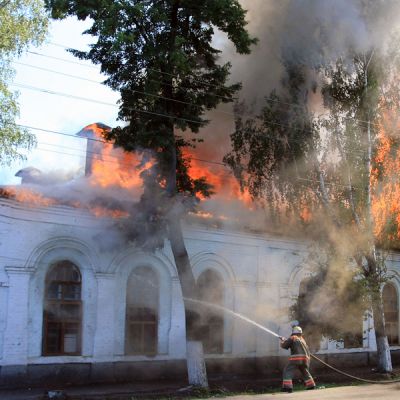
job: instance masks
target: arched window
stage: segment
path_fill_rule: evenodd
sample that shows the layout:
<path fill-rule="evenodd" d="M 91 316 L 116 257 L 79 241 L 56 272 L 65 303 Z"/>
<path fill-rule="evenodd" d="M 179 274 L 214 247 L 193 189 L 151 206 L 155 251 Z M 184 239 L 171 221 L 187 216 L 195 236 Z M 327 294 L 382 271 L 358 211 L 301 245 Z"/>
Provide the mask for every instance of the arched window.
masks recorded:
<path fill-rule="evenodd" d="M 78 268 L 71 261 L 65 260 L 57 263 L 51 266 L 46 276 L 45 283 L 45 291 L 43 321 L 43 355 L 79 355 L 81 351 L 82 304 L 81 299 L 81 276 Z"/>
<path fill-rule="evenodd" d="M 223 315 L 210 308 L 210 309 L 204 308 L 201 325 L 200 338 L 202 340 L 204 352 L 208 354 L 218 354 L 223 353 L 224 343 L 224 320 Z M 219 273 L 212 270 L 205 270 L 199 277 L 197 281 L 197 286 L 199 299 L 217 305 L 223 305 L 224 293 L 224 289 L 223 280 Z"/>
<path fill-rule="evenodd" d="M 398 296 L 396 288 L 392 283 L 388 283 L 384 286 L 382 295 L 383 299 L 383 303 L 385 322 L 386 331 L 388 339 L 390 345 L 399 345 L 399 315 Z"/>
<path fill-rule="evenodd" d="M 152 269 L 145 267 L 139 267 L 134 270 L 129 277 L 127 286 L 126 307 L 125 354 L 152 355 L 157 354 L 159 309 L 159 280 L 157 275 Z"/>

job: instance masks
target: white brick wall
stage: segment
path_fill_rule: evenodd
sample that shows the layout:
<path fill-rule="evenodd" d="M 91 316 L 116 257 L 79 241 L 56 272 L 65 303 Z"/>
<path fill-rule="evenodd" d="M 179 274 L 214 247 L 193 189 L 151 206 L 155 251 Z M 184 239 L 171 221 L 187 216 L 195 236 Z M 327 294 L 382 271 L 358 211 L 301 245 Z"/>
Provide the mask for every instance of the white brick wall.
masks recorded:
<path fill-rule="evenodd" d="M 146 254 L 131 248 L 105 250 L 99 243 L 99 234 L 107 235 L 107 221 L 95 218 L 81 211 L 62 207 L 38 209 L 27 208 L 7 200 L 0 200 L 0 225 L 8 227 L 0 231 L 0 365 L 65 362 L 90 362 L 149 359 L 145 357 L 124 355 L 124 338 L 126 283 L 130 272 L 137 266 L 149 266 L 155 269 L 161 278 L 158 356 L 151 359 L 181 359 L 186 356 L 184 312 L 180 286 L 169 245 L 164 250 L 155 254 Z M 259 235 L 191 227 L 185 227 L 185 237 L 194 272 L 197 277 L 208 268 L 215 268 L 223 276 L 225 291 L 224 301 L 226 306 L 251 317 L 284 335 L 288 327 L 288 319 L 284 312 L 290 304 L 292 296 L 297 294 L 298 284 L 304 275 L 300 262 L 305 246 L 298 242 Z M 83 343 L 82 356 L 72 357 L 45 357 L 41 356 L 43 297 L 45 275 L 52 262 L 68 258 L 78 266 L 82 274 L 83 328 Z M 225 316 L 225 357 L 237 357 L 275 355 L 279 353 L 276 339 L 240 322 Z M 394 254 L 388 262 L 400 293 L 400 257 Z M 368 344 L 373 351 L 373 332 L 370 331 Z"/>

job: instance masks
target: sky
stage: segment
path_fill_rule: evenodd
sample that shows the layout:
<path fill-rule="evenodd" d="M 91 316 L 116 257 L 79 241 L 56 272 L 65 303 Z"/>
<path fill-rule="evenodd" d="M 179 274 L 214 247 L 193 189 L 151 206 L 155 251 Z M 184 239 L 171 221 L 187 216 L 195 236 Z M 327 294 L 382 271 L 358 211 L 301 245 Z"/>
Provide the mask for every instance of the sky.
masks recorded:
<path fill-rule="evenodd" d="M 98 67 L 89 62 L 78 59 L 66 51 L 66 46 L 87 51 L 91 39 L 90 35 L 82 35 L 82 31 L 90 24 L 71 18 L 62 21 L 52 21 L 49 34 L 45 44 L 40 47 L 32 47 L 20 58 L 15 60 L 14 65 L 16 72 L 11 88 L 19 93 L 20 116 L 17 121 L 19 124 L 38 129 L 29 129 L 37 138 L 37 148 L 26 153 L 27 159 L 2 168 L 0 172 L 0 185 L 20 184 L 20 178 L 15 177 L 16 172 L 25 167 L 32 166 L 46 172 L 81 175 L 85 160 L 84 156 L 87 140 L 73 136 L 84 127 L 95 122 L 101 122 L 115 127 L 118 109 L 117 103 L 119 95 L 100 83 L 105 78 L 100 73 Z M 88 100 L 82 100 L 67 96 L 77 96 Z M 68 137 L 55 132 L 72 136 Z M 39 131 L 41 129 L 54 132 Z"/>
<path fill-rule="evenodd" d="M 21 180 L 13 175 L 24 167 L 32 166 L 48 173 L 81 173 L 84 162 L 86 140 L 72 137 L 84 127 L 95 122 L 100 122 L 116 127 L 119 94 L 99 83 L 106 78 L 99 73 L 99 68 L 87 61 L 79 60 L 65 50 L 69 47 L 85 50 L 93 37 L 81 33 L 90 26 L 90 21 L 83 22 L 70 18 L 62 21 L 52 21 L 47 43 L 38 48 L 32 48 L 14 63 L 16 74 L 12 88 L 19 91 L 20 117 L 17 122 L 22 125 L 32 127 L 38 142 L 37 148 L 27 154 L 27 160 L 3 167 L 0 173 L 0 185 L 18 184 Z M 238 55 L 227 37 L 218 33 L 214 38 L 214 45 L 222 50 L 221 62 L 232 61 L 231 82 L 243 82 L 240 97 L 252 105 L 254 101 L 261 101 L 274 89 L 279 88 L 284 71 L 282 57 L 312 66 L 319 65 L 321 56 L 347 54 L 348 49 L 362 51 L 371 47 L 380 47 L 387 42 L 391 32 L 399 27 L 400 4 L 399 0 L 387 0 L 382 7 L 376 7 L 368 29 L 361 12 L 363 0 L 341 0 L 316 2 L 312 0 L 241 0 L 241 4 L 248 10 L 247 19 L 249 23 L 247 27 L 251 35 L 259 38 L 259 43 L 252 47 L 251 55 Z M 234 128 L 230 105 L 206 115 L 212 122 L 202 130 L 201 135 L 206 141 L 196 150 L 202 159 L 221 162 L 222 158 L 230 149 L 229 135 Z M 37 129 L 59 132 L 55 133 L 45 132 Z"/>

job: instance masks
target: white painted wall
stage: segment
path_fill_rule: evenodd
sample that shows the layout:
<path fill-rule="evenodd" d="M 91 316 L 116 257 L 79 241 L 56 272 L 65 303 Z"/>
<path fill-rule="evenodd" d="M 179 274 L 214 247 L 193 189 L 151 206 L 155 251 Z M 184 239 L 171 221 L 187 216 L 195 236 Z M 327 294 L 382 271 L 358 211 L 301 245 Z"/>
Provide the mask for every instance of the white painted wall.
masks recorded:
<path fill-rule="evenodd" d="M 186 358 L 184 312 L 181 290 L 169 245 L 154 254 L 146 254 L 132 247 L 121 249 L 109 248 L 105 249 L 99 238 L 108 234 L 108 220 L 94 217 L 83 211 L 64 207 L 30 208 L 9 200 L 0 199 L 0 365 L 66 362 L 98 362 L 128 360 L 149 360 L 144 356 L 124 356 L 124 345 L 126 284 L 129 275 L 136 267 L 149 266 L 156 271 L 160 279 L 158 355 L 150 359 L 161 360 Z M 185 239 L 196 278 L 209 267 L 219 272 L 225 282 L 224 306 L 251 318 L 282 335 L 288 335 L 290 327 L 287 310 L 298 293 L 299 282 L 306 276 L 302 263 L 306 250 L 305 244 L 291 240 L 285 240 L 267 236 L 189 226 L 185 228 Z M 41 356 L 43 291 L 46 272 L 51 264 L 61 259 L 68 259 L 78 266 L 82 274 L 83 336 L 81 356 L 45 357 Z M 255 357 L 283 354 L 275 338 L 241 321 L 225 316 L 225 337 L 224 354 L 215 357 Z M 388 260 L 389 269 L 400 294 L 400 256 L 394 253 Z M 373 331 L 369 331 L 366 349 L 374 350 Z M 340 350 L 330 342 L 325 351 L 346 352 L 358 350 Z"/>

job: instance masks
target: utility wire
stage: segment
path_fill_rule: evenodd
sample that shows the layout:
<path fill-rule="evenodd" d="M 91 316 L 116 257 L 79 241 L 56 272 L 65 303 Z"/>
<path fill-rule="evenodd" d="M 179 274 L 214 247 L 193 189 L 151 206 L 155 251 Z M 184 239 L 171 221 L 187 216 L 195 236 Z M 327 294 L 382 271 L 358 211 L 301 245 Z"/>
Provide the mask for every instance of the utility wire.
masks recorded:
<path fill-rule="evenodd" d="M 44 129 L 25 125 L 17 125 L 29 129 L 52 133 L 79 139 L 85 139 L 87 138 L 75 136 L 61 132 L 57 131 Z M 193 160 L 210 164 L 222 166 L 228 169 L 231 169 L 224 164 L 225 163 L 215 161 L 207 160 L 189 156 Z M 328 185 L 333 186 L 338 186 L 350 189 L 348 184 L 341 184 L 334 182 L 324 182 Z M 105 144 L 111 144 L 113 143 L 104 140 L 93 138 L 88 138 L 86 139 L 91 140 Z M 298 177 L 297 180 L 318 183 L 320 181 L 307 178 Z M 74 150 L 78 150 L 74 148 L 59 145 L 55 145 L 50 143 L 42 143 L 44 144 Z M 351 185 L 351 189 L 366 190 L 360 187 Z M 99 153 L 95 152 L 88 151 L 87 153 L 97 155 L 103 157 Z M 118 159 L 118 157 L 108 155 L 108 157 L 114 158 Z M 43 151 L 50 151 L 52 150 L 40 149 Z M 74 155 L 69 153 L 63 153 L 61 154 Z M 97 160 L 102 161 L 102 160 L 96 158 Z M 122 165 L 124 163 L 118 163 Z M 108 162 L 113 162 L 112 160 Z"/>
<path fill-rule="evenodd" d="M 49 72 L 68 77 L 81 80 L 86 81 L 97 84 L 102 85 L 102 82 L 100 81 L 87 78 L 76 75 L 65 73 L 51 69 L 34 65 L 18 61 L 13 61 L 14 64 L 28 67 L 40 70 L 47 72 Z"/>
<path fill-rule="evenodd" d="M 32 86 L 22 83 L 12 83 L 11 85 L 31 90 L 33 90 L 49 94 L 61 96 L 89 102 L 92 102 L 115 107 L 119 107 L 116 104 L 104 102 L 97 100 L 73 95 Z M 165 117 L 171 119 L 175 119 L 202 125 L 205 121 L 202 122 L 186 118 L 166 114 L 153 112 L 141 109 L 129 107 L 123 107 L 126 109 L 137 112 L 141 112 L 147 114 Z M 156 95 L 146 92 L 132 90 L 135 92 L 150 96 L 178 102 L 198 107 L 202 107 L 192 103 L 180 101 L 162 96 Z M 273 125 L 289 129 L 293 129 L 292 126 L 270 121 L 264 121 L 263 125 Z M 100 82 L 68 74 L 60 73 L 63 75 L 95 83 L 100 83 Z M 236 114 L 220 110 L 216 110 L 215 112 L 225 114 L 225 115 L 236 116 Z M 308 129 L 299 129 L 303 131 L 312 133 L 316 130 Z M 353 150 L 352 153 L 358 152 L 364 154 L 365 150 Z M 247 113 L 246 116 L 256 117 L 256 115 Z M 57 73 L 57 71 L 49 70 L 46 71 Z M 302 140 L 293 140 L 299 142 L 305 142 Z"/>
<path fill-rule="evenodd" d="M 111 158 L 118 161 L 115 161 L 108 159 L 104 159 L 104 155 L 98 152 L 78 149 L 71 147 L 50 143 L 44 142 L 40 142 L 39 146 L 42 144 L 44 145 L 70 150 L 76 151 L 79 153 L 67 153 L 63 152 L 63 153 L 53 150 L 43 148 L 37 146 L 36 149 L 41 151 L 45 151 L 74 156 L 85 158 L 87 154 L 91 154 L 94 156 L 93 159 L 100 162 L 106 162 L 116 164 L 123 166 L 123 165 L 132 167 L 132 164 L 130 163 L 119 161 L 120 159 L 118 156 L 106 155 L 107 158 Z M 206 163 L 224 167 L 229 170 L 231 169 L 224 164 L 219 162 L 218 162 L 201 159 L 189 156 L 190 160 L 193 160 Z M 231 173 L 224 173 L 227 175 L 232 176 Z M 106 143 L 112 146 L 112 143 L 108 142 Z"/>
<path fill-rule="evenodd" d="M 192 82 L 197 82 L 211 87 L 220 88 L 225 88 L 225 85 L 219 84 L 213 84 L 200 79 L 195 78 L 195 77 L 191 75 L 188 77 L 194 81 Z M 165 75 L 176 78 L 181 78 L 180 76 L 176 74 L 170 73 L 155 69 L 151 68 L 147 68 L 147 70 L 164 75 Z M 83 50 L 75 49 L 75 48 L 59 44 L 52 42 L 48 43 L 57 46 L 63 48 L 67 50 L 81 51 Z"/>
<path fill-rule="evenodd" d="M 265 100 L 271 102 L 273 102 L 289 106 L 291 107 L 304 109 L 304 106 L 294 103 L 287 102 L 280 100 L 266 97 Z M 33 52 L 29 52 L 33 54 L 38 55 L 45 57 L 57 59 L 57 60 L 71 63 L 75 63 L 79 65 L 85 66 L 89 66 L 93 68 L 98 68 L 93 65 L 88 65 L 61 58 L 50 56 L 41 53 Z M 380 124 L 365 120 L 358 119 L 350 117 L 347 117 L 343 119 L 359 122 L 366 124 L 370 123 L 370 124 L 375 126 L 380 127 Z M 178 78 L 179 76 L 171 73 L 163 72 L 163 71 L 150 68 L 147 69 L 161 74 L 164 74 Z M 198 80 L 192 77 L 193 80 L 200 82 L 204 84 L 216 87 L 223 87 L 223 85 L 214 85 L 206 82 L 202 80 Z M 67 49 L 75 50 L 75 49 L 59 44 L 54 43 L 50 41 L 50 44 Z M 168 85 L 169 84 L 161 81 L 155 81 L 153 82 L 163 83 Z M 226 99 L 231 99 L 221 96 L 215 95 L 216 97 L 220 97 Z M 254 115 L 248 113 L 246 115 Z M 320 115 L 328 115 L 327 113 Z M 172 101 L 175 99 L 168 99 Z M 191 89 L 190 87 L 186 89 Z"/>
<path fill-rule="evenodd" d="M 18 87 L 49 94 L 73 99 L 78 100 L 105 105 L 107 106 L 118 107 L 116 104 L 111 103 L 88 98 L 50 90 L 28 85 L 21 83 L 12 83 L 11 85 Z M 123 107 L 124 109 L 140 113 L 148 114 L 175 120 L 188 122 L 200 125 L 204 125 L 206 122 L 206 120 L 194 120 L 182 117 L 166 114 L 129 107 Z"/>
<path fill-rule="evenodd" d="M 66 226 L 77 227 L 77 224 L 64 223 L 66 224 L 61 223 L 44 221 L 44 220 L 31 219 L 16 217 L 5 214 L 0 213 L 0 217 L 4 217 L 9 219 L 22 221 L 27 222 L 35 222 L 55 226 L 60 226 L 64 227 Z M 88 218 L 93 217 L 91 218 L 95 219 L 99 218 L 94 215 L 95 214 L 90 213 L 90 206 L 84 206 L 81 208 L 74 207 L 70 205 L 62 204 L 54 204 L 49 207 L 60 206 L 73 208 L 79 210 L 86 210 L 90 214 Z M 100 227 L 96 227 L 81 225 L 80 224 L 79 229 L 84 228 L 93 230 L 94 229 L 100 230 L 104 230 L 104 226 Z M 47 208 L 50 206 L 39 205 L 38 208 Z M 100 218 L 116 218 L 114 217 L 104 216 Z M 0 254 L 0 259 L 5 257 Z M 7 200 L 16 201 L 13 199 L 5 199 Z M 21 261 L 27 261 L 22 259 L 21 259 Z M 20 204 L 24 204 L 22 201 Z"/>
<path fill-rule="evenodd" d="M 28 64 L 16 62 L 18 64 L 27 66 L 62 75 L 91 82 L 97 84 L 101 84 L 101 82 L 78 76 L 59 72 L 57 71 L 35 66 Z M 152 94 L 147 92 L 137 91 L 133 90 L 133 92 L 141 93 L 142 94 L 164 99 L 195 106 L 193 103 L 185 102 L 169 98 L 162 96 Z M 70 95 L 59 92 L 53 92 L 42 88 L 26 87 L 33 90 L 39 90 L 51 94 L 64 95 L 69 97 L 73 95 Z M 286 128 L 291 128 L 291 126 L 274 122 L 268 121 L 265 124 L 278 126 Z M 233 113 L 221 111 L 216 110 L 216 112 L 220 112 L 228 115 L 235 116 L 235 114 Z M 80 98 L 78 99 L 89 101 L 98 102 L 97 100 L 84 98 Z M 295 106 L 295 104 L 288 103 L 277 101 L 278 102 L 286 105 Z M 142 112 L 151 113 L 145 110 L 136 110 Z M 255 114 L 243 114 L 255 117 Z M 110 105 L 117 107 L 116 105 L 109 103 L 105 104 Z M 272 99 L 268 99 L 268 101 L 276 101 Z M 366 151 L 358 150 L 358 151 L 363 153 Z M 161 114 L 165 116 L 172 117 L 165 114 Z M 186 120 L 192 122 L 198 122 L 191 120 Z M 313 132 L 313 130 L 306 130 L 310 132 Z M 23 85 L 17 83 L 14 85 Z M 156 113 L 156 115 L 161 115 L 160 113 Z M 178 119 L 182 119 L 183 118 L 175 117 Z"/>
<path fill-rule="evenodd" d="M 92 64 L 86 64 L 75 61 L 70 60 L 63 58 L 52 56 L 51 56 L 41 53 L 33 51 L 27 51 L 28 54 L 30 54 L 43 57 L 45 58 L 52 59 L 68 63 L 90 68 L 99 70 L 99 67 L 96 66 Z"/>
<path fill-rule="evenodd" d="M 119 107 L 115 104 L 101 101 L 89 98 L 77 96 L 65 93 L 32 86 L 21 83 L 12 83 L 12 85 L 48 94 L 53 95 L 80 100 L 88 102 L 96 103 L 108 106 Z M 141 112 L 147 114 L 173 119 L 189 122 L 202 125 L 206 122 L 204 121 L 198 121 L 176 116 L 160 113 L 134 108 L 128 107 L 124 107 L 127 109 L 136 112 Z M 289 125 L 286 125 L 270 121 L 265 121 L 264 124 L 269 125 L 279 126 L 288 129 L 292 129 L 293 127 Z M 365 151 L 361 150 L 353 150 L 351 153 L 365 154 Z M 305 140 L 297 139 L 291 139 L 291 140 L 302 144 Z M 301 129 L 299 130 L 312 133 L 315 131 L 311 129 Z M 274 135 L 266 135 L 271 137 Z M 285 139 L 283 136 L 281 140 Z"/>
<path fill-rule="evenodd" d="M 72 64 L 94 68 L 98 69 L 99 68 L 93 65 L 88 65 L 70 60 L 64 59 L 65 58 L 56 57 L 36 52 L 28 51 L 28 53 L 39 56 L 60 61 L 66 62 Z M 214 97 L 219 98 L 230 101 L 234 99 L 232 98 L 223 96 L 207 91 L 207 94 L 211 94 Z M 170 87 L 174 87 L 174 85 L 170 83 L 158 80 L 156 80 L 149 78 L 148 80 L 155 83 L 160 83 L 164 85 L 166 85 Z M 184 86 L 182 84 L 181 88 L 189 90 L 193 90 L 193 88 L 192 87 Z"/>
<path fill-rule="evenodd" d="M 37 66 L 30 64 L 14 61 L 14 65 L 15 64 L 32 68 L 64 76 L 85 81 L 103 86 L 104 88 L 103 82 L 79 76 L 61 72 L 55 70 Z M 167 100 L 181 104 L 185 104 L 202 109 L 203 106 L 192 103 L 167 97 L 144 91 L 141 91 L 132 89 L 131 92 L 134 93 L 142 94 L 146 96 Z M 220 110 L 215 110 L 214 112 L 227 114 L 228 115 L 234 116 L 235 114 L 231 112 L 227 112 Z"/>
<path fill-rule="evenodd" d="M 85 139 L 84 137 L 75 136 L 61 132 L 34 127 L 25 125 L 17 125 L 29 129 L 52 133 L 79 139 Z M 333 186 L 341 187 L 349 189 L 366 190 L 364 189 L 353 185 L 350 187 L 346 184 L 340 184 L 336 182 L 325 182 L 326 185 Z M 188 156 L 193 160 L 206 163 L 222 166 L 230 170 L 224 163 L 215 161 L 207 160 Z M 84 155 L 73 154 L 69 153 L 61 152 L 57 152 L 53 150 L 38 148 L 37 149 L 41 151 L 53 152 L 66 155 L 84 157 Z M 297 177 L 296 179 L 300 181 L 311 182 L 320 184 L 321 183 L 317 180 L 306 178 Z M 91 140 L 105 144 L 113 144 L 104 140 L 93 138 L 86 138 L 89 140 Z M 77 149 L 59 145 L 55 145 L 48 143 L 42 143 L 52 146 L 56 146 L 73 150 Z M 114 161 L 94 158 L 99 161 L 110 162 L 114 162 Z M 89 152 L 87 153 L 97 155 L 101 157 L 97 152 Z M 122 165 L 125 163 L 118 163 L 116 160 L 115 163 Z M 118 158 L 119 157 L 109 156 L 108 157 Z M 228 175 L 231 176 L 231 174 Z"/>
<path fill-rule="evenodd" d="M 18 126 L 28 129 L 36 130 L 40 132 L 49 133 L 59 134 L 60 135 L 81 140 L 85 140 L 85 139 L 105 144 L 108 144 L 112 145 L 112 142 L 96 138 L 85 137 L 77 136 L 57 131 L 53 130 L 46 129 L 25 125 L 18 124 Z M 193 160 L 206 163 L 223 166 L 227 168 L 225 164 L 221 162 L 220 162 L 193 157 L 189 157 Z M 93 152 L 96 154 L 98 153 Z"/>
<path fill-rule="evenodd" d="M 86 156 L 85 154 L 81 154 L 71 153 L 48 149 L 37 147 L 36 150 L 41 151 L 58 154 L 81 158 L 85 158 Z M 366 190 L 356 186 L 352 186 L 341 184 L 334 182 L 329 182 L 325 181 L 325 185 L 336 187 L 342 187 L 349 190 L 351 189 L 363 191 Z M 120 166 L 124 165 L 132 167 L 132 164 L 115 161 L 109 160 L 105 160 L 97 157 L 93 159 L 99 162 L 104 162 L 121 165 Z M 222 166 L 228 169 L 223 163 L 214 162 L 190 157 L 192 159 L 201 162 L 215 164 L 219 166 Z M 305 181 L 319 184 L 320 182 L 317 180 L 310 179 L 298 177 L 296 179 L 299 181 Z M 227 176 L 232 177 L 232 172 L 223 172 L 223 174 Z M 58 147 L 67 148 L 64 146 L 60 146 Z M 97 153 L 92 153 L 97 155 Z"/>

